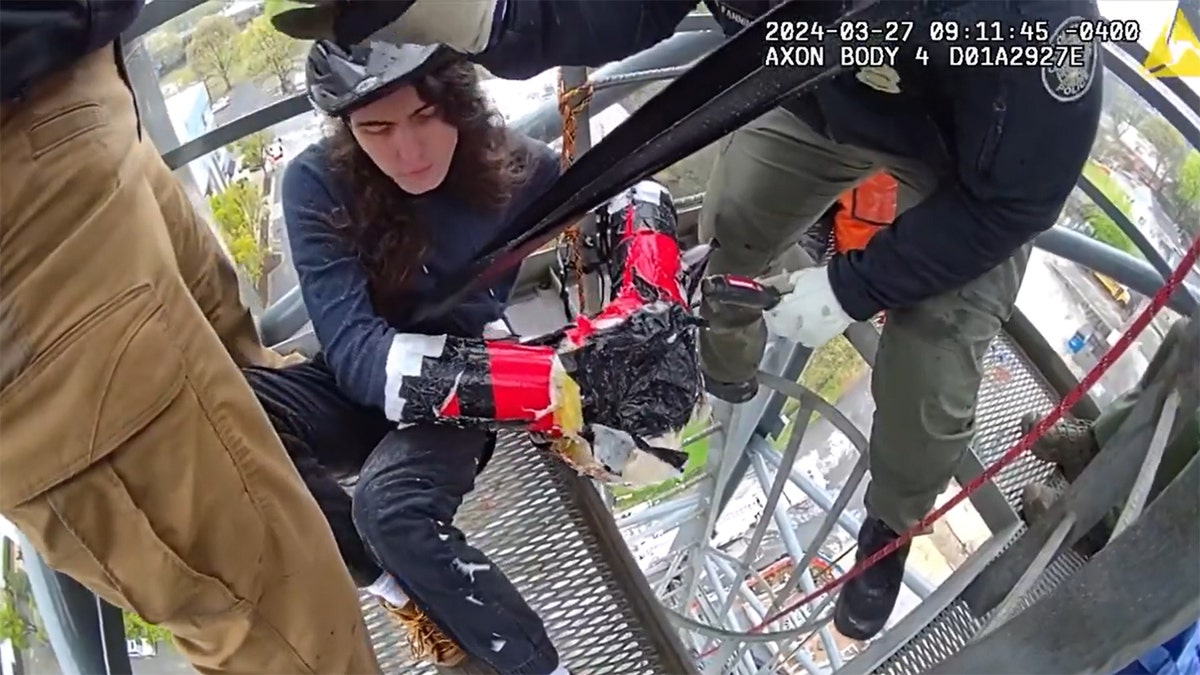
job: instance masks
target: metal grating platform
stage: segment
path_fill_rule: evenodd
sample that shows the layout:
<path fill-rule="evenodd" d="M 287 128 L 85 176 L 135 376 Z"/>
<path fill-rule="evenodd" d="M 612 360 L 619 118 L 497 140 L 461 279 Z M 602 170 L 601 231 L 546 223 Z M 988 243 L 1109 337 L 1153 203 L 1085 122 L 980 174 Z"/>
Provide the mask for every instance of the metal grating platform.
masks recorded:
<path fill-rule="evenodd" d="M 1058 398 L 1020 349 L 1008 335 L 1001 333 L 994 341 L 984 360 L 985 378 L 980 390 L 976 419 L 977 430 L 971 445 L 984 466 L 992 464 L 1020 438 L 1019 422 L 1022 416 L 1031 410 L 1045 414 L 1057 403 Z M 1014 509 L 1019 505 L 1022 488 L 1030 482 L 1046 480 L 1055 472 L 1054 465 L 1041 461 L 1029 454 L 1025 454 L 998 474 L 994 482 Z"/>
<path fill-rule="evenodd" d="M 987 617 L 981 619 L 974 617 L 965 603 L 956 598 L 951 604 L 936 615 L 934 619 L 872 673 L 880 675 L 906 675 L 926 672 L 966 645 L 986 623 Z M 1077 571 L 1087 561 L 1074 551 L 1067 551 L 1052 562 L 1023 601 L 1022 608 L 1046 595 L 1056 586 Z"/>
<path fill-rule="evenodd" d="M 580 478 L 556 460 L 536 450 L 516 435 L 503 436 L 494 456 L 455 520 L 471 542 L 486 552 L 513 581 L 545 622 L 565 664 L 575 672 L 591 675 L 653 675 L 684 672 L 687 661 L 664 616 L 656 614 L 643 577 L 632 560 L 591 482 Z M 364 598 L 364 612 L 382 671 L 410 675 L 437 673 L 431 665 L 411 662 L 404 637 L 372 600 Z"/>
<path fill-rule="evenodd" d="M 977 419 L 977 432 L 972 445 L 985 466 L 994 462 L 1019 439 L 1019 420 L 1028 411 L 1048 412 L 1058 399 L 1011 338 L 1003 334 L 997 337 L 985 359 L 985 379 L 980 391 Z M 936 665 L 968 643 L 987 621 L 973 616 L 963 601 L 955 599 L 872 672 L 891 675 L 922 673 Z M 1010 504 L 1017 508 L 1024 485 L 1030 482 L 1056 479 L 1054 467 L 1027 454 L 1003 470 L 994 481 Z M 1026 605 L 1043 596 L 1081 567 L 1087 560 L 1070 549 L 1053 561 L 1024 600 Z"/>

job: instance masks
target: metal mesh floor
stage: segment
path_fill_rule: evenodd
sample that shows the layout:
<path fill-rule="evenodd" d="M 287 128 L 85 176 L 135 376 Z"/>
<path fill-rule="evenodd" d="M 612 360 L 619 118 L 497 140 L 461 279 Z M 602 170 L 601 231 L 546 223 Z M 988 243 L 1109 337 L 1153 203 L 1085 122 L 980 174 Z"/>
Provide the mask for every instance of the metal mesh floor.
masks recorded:
<path fill-rule="evenodd" d="M 475 491 L 469 496 L 456 521 L 474 544 L 484 550 L 505 571 L 544 620 L 566 664 L 575 671 L 598 675 L 653 675 L 669 671 L 655 645 L 646 637 L 628 600 L 627 585 L 613 571 L 602 545 L 571 498 L 572 490 L 593 488 L 550 458 L 512 436 L 503 439 Z M 981 389 L 974 448 L 985 465 L 995 461 L 1019 436 L 1019 418 L 1030 409 L 1046 413 L 1057 398 L 1009 337 L 1001 335 L 985 358 L 986 375 Z M 879 673 L 921 673 L 964 646 L 984 624 L 956 599 L 872 672 Z M 434 674 L 432 666 L 411 661 L 402 635 L 372 601 L 364 597 L 364 613 L 384 672 Z M 1053 477 L 1053 466 L 1026 455 L 1000 473 L 995 483 L 1011 504 L 1016 504 L 1025 483 Z M 1072 552 L 1055 559 L 1029 596 L 1029 601 L 1046 593 L 1085 562 Z"/>
<path fill-rule="evenodd" d="M 881 675 L 894 675 L 923 673 L 940 663 L 966 645 L 987 622 L 988 617 L 976 618 L 962 600 L 956 599 L 880 666 L 871 672 Z M 1041 598 L 1079 569 L 1087 561 L 1074 551 L 1067 551 L 1051 563 L 1022 602 L 1022 608 Z"/>
<path fill-rule="evenodd" d="M 977 417 L 977 430 L 973 446 L 985 466 L 994 462 L 1020 438 L 1019 420 L 1028 411 L 1048 412 L 1057 401 L 1057 396 L 1010 338 L 1001 334 L 985 358 L 986 375 L 980 393 Z M 956 599 L 879 666 L 872 673 L 895 675 L 925 672 L 967 644 L 986 623 L 986 618 L 975 618 L 962 600 Z M 1030 482 L 1054 479 L 1054 466 L 1026 454 L 1000 472 L 994 481 L 1011 505 L 1018 506 L 1023 486 Z M 1081 567 L 1086 559 L 1069 549 L 1051 563 L 1023 602 L 1028 604 L 1043 596 Z"/>
<path fill-rule="evenodd" d="M 593 488 L 590 482 L 579 478 L 555 460 L 513 436 L 502 436 L 493 458 L 455 520 L 473 544 L 485 551 L 516 585 L 545 622 L 565 664 L 574 672 L 592 675 L 656 675 L 670 671 L 659 648 L 647 636 L 629 602 L 625 583 L 619 578 L 592 529 L 571 496 L 573 491 Z M 411 661 L 404 637 L 372 599 L 364 595 L 364 613 L 383 672 L 415 675 L 438 672 L 430 665 Z"/>
<path fill-rule="evenodd" d="M 1058 397 L 1031 364 L 1024 354 L 1007 335 L 1002 333 L 996 338 L 984 360 L 985 378 L 980 390 L 976 421 L 977 429 L 972 445 L 984 466 L 992 464 L 1020 438 L 1019 422 L 1022 416 L 1032 410 L 1045 415 L 1057 402 Z M 1026 453 L 998 474 L 994 482 L 1011 505 L 1018 506 L 1022 490 L 1030 482 L 1046 480 L 1055 472 L 1055 467 Z"/>

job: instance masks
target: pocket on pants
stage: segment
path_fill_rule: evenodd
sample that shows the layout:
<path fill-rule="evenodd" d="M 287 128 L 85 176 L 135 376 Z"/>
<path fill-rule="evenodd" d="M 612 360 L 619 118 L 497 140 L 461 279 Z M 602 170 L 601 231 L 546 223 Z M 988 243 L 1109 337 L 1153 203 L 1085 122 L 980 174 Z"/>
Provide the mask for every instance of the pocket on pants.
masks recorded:
<path fill-rule="evenodd" d="M 242 603 L 223 580 L 199 571 L 186 561 L 163 539 L 158 530 L 171 529 L 170 514 L 152 514 L 144 510 L 109 460 L 104 460 L 18 511 L 47 508 L 52 514 L 41 531 L 28 534 L 50 566 L 71 575 L 117 604 L 126 607 L 148 621 L 187 635 L 188 629 L 178 630 L 179 621 L 187 626 L 206 617 L 226 614 Z M 192 526 L 180 523 L 185 530 Z"/>
<path fill-rule="evenodd" d="M 27 134 L 33 159 L 38 159 L 73 140 L 87 133 L 103 127 L 108 124 L 108 113 L 100 104 L 93 102 L 81 102 L 39 120 L 29 127 Z"/>
<path fill-rule="evenodd" d="M 0 510 L 6 510 L 39 495 L 109 454 L 163 411 L 179 393 L 184 384 L 181 355 L 168 338 L 162 316 L 163 310 L 149 283 L 122 290 L 99 302 L 75 324 L 64 328 L 43 348 L 31 355 L 31 361 L 0 394 L 0 449 Z M 15 323 L 11 332 L 19 339 L 20 325 Z"/>
<path fill-rule="evenodd" d="M 144 283 L 111 296 L 33 357 L 31 363 L 0 395 L 0 508 L 24 533 L 51 567 L 67 573 L 113 602 L 183 634 L 195 629 L 195 618 L 229 612 L 257 590 L 265 526 L 248 494 L 236 465 L 189 382 L 188 367 L 166 320 L 167 313 L 153 287 Z"/>

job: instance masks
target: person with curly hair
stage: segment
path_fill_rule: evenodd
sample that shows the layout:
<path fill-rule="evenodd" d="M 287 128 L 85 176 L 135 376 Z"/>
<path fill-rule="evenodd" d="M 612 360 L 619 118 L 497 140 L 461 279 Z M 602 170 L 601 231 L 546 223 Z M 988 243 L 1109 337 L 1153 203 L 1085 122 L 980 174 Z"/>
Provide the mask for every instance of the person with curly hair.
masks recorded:
<path fill-rule="evenodd" d="M 300 288 L 321 351 L 308 362 L 281 369 L 249 368 L 245 373 L 329 523 L 350 573 L 406 628 L 415 657 L 448 667 L 474 664 L 510 675 L 566 673 L 541 621 L 502 571 L 452 524 L 456 513 L 495 445 L 495 432 L 467 424 L 411 424 L 421 393 L 412 391 L 414 376 L 458 342 L 503 332 L 502 312 L 517 275 L 514 271 L 436 320 L 413 322 L 413 309 L 493 241 L 512 236 L 513 217 L 559 178 L 559 161 L 550 148 L 506 128 L 488 103 L 473 65 L 445 48 L 366 44 L 348 51 L 318 40 L 307 61 L 309 95 L 317 109 L 329 116 L 329 133 L 290 161 L 283 179 L 281 199 Z M 352 495 L 338 480 L 358 474 Z"/>

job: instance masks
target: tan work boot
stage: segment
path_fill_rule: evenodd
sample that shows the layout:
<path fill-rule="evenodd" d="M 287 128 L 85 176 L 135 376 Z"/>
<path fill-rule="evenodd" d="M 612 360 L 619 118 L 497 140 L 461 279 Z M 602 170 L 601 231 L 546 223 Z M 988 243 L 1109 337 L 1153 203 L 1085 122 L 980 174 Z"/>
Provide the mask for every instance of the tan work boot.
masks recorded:
<path fill-rule="evenodd" d="M 411 601 L 399 607 L 381 598 L 378 601 L 391 617 L 405 629 L 410 650 L 415 659 L 428 662 L 440 667 L 453 667 L 462 664 L 466 657 L 466 653 L 437 627 L 432 620 Z"/>
<path fill-rule="evenodd" d="M 1057 464 L 1061 469 L 1067 481 L 1072 482 L 1078 477 L 1098 452 L 1097 444 L 1091 430 L 1091 422 L 1070 418 L 1062 418 L 1034 443 L 1031 449 L 1032 454 L 1041 460 Z M 1020 426 L 1022 434 L 1027 433 L 1042 417 L 1040 413 L 1030 412 L 1022 418 Z"/>

